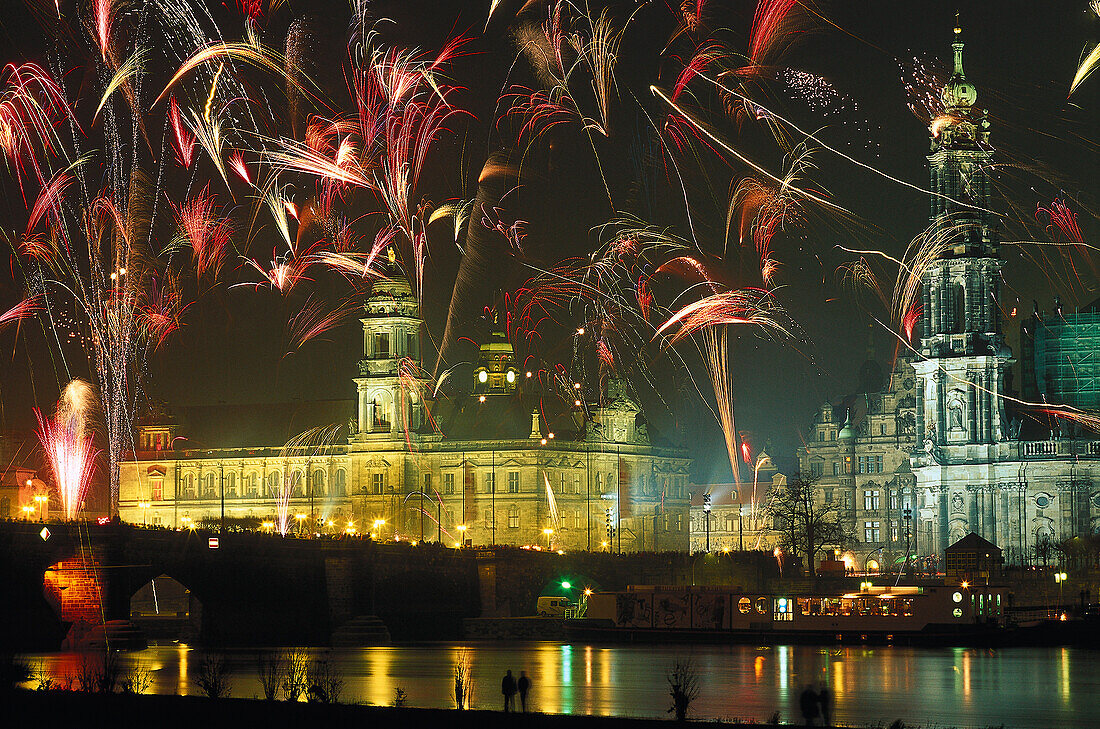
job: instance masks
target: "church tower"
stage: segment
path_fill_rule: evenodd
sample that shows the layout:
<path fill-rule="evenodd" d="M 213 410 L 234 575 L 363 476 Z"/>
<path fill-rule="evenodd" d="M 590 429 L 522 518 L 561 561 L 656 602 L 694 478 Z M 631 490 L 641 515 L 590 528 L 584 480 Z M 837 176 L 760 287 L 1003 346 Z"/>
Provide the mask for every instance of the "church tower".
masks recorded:
<path fill-rule="evenodd" d="M 974 109 L 978 91 L 966 78 L 963 68 L 963 46 L 955 27 L 954 72 L 941 93 L 945 110 L 930 126 L 932 142 L 929 160 L 932 193 L 930 225 L 925 233 L 924 250 L 934 257 L 922 273 L 922 313 L 919 350 L 924 359 L 915 364 L 918 376 L 918 439 L 937 448 L 997 443 L 1007 437 L 1001 394 L 1010 357 L 1004 342 L 998 308 L 1002 261 L 998 256 L 996 234 L 989 209 L 990 195 L 989 172 L 993 151 L 989 143 L 989 124 L 984 112 Z"/>
<path fill-rule="evenodd" d="M 422 389 L 411 384 L 422 380 L 420 336 L 421 320 L 417 300 L 407 279 L 399 270 L 391 251 L 385 277 L 376 281 L 364 304 L 363 331 L 363 358 L 359 363 L 360 377 L 355 379 L 358 395 L 357 428 L 351 439 L 355 442 L 392 438 L 403 438 L 406 431 L 415 432 L 421 424 L 425 407 L 422 396 Z"/>
<path fill-rule="evenodd" d="M 961 28 L 954 28 L 954 71 L 941 93 L 945 111 L 931 123 L 930 179 L 932 196 L 930 221 L 921 250 L 930 260 L 921 274 L 921 320 L 919 328 L 919 358 L 914 363 L 917 379 L 916 431 L 918 444 L 911 461 L 922 498 L 921 519 L 928 529 L 922 551 L 940 553 L 951 543 L 972 530 L 995 542 L 998 517 L 994 505 L 1002 500 L 986 471 L 1003 457 L 1009 436 L 1003 401 L 1006 373 L 1013 360 L 1004 340 L 999 309 L 1002 261 L 999 257 L 990 201 L 989 173 L 993 155 L 985 111 L 976 109 L 977 91 L 964 74 Z"/>

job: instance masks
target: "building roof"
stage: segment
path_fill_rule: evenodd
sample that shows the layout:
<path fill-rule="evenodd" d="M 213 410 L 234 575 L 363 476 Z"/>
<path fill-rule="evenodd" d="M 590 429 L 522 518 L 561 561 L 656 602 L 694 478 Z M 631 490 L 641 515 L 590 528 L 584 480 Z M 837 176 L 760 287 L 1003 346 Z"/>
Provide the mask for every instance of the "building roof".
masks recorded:
<path fill-rule="evenodd" d="M 1001 551 L 999 547 L 975 533 L 971 532 L 946 548 L 946 552 L 963 551 L 992 551 L 999 555 Z"/>

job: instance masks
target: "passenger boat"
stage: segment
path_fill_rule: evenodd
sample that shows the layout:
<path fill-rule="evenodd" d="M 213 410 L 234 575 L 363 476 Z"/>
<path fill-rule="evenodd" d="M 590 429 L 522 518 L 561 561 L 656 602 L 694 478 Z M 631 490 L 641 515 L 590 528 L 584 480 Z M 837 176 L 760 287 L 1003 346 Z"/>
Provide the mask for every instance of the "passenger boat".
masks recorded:
<path fill-rule="evenodd" d="M 865 583 L 858 592 L 831 594 L 777 594 L 747 593 L 729 588 L 634 586 L 622 591 L 596 592 L 588 596 L 583 618 L 566 622 L 572 637 L 595 640 L 745 642 L 765 644 L 795 642 L 863 642 L 872 643 L 985 642 L 1005 633 L 1006 588 L 965 586 L 876 586 Z"/>

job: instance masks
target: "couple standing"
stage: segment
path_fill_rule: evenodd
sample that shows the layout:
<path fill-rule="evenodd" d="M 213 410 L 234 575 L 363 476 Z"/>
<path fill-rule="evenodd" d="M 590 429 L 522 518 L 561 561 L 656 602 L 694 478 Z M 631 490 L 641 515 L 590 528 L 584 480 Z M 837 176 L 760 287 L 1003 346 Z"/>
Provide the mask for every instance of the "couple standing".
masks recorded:
<path fill-rule="evenodd" d="M 504 697 L 504 712 L 515 712 L 515 696 L 518 691 L 521 704 L 521 711 L 526 714 L 526 699 L 530 686 L 530 681 L 526 675 L 525 671 L 521 671 L 518 681 L 513 678 L 511 670 L 507 670 L 505 675 L 502 680 L 502 693 Z"/>
<path fill-rule="evenodd" d="M 831 726 L 831 718 L 832 700 L 831 693 L 826 684 L 822 681 L 819 692 L 815 692 L 811 684 L 806 685 L 800 697 L 800 707 L 806 726 L 814 726 L 818 715 L 822 716 L 824 722 L 823 726 Z"/>

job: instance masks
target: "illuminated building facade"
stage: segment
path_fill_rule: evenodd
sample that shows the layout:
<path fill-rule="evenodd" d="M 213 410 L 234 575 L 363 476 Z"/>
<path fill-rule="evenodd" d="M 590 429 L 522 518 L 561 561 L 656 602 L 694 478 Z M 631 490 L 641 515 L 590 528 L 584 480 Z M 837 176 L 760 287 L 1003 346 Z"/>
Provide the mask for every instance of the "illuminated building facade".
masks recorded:
<path fill-rule="evenodd" d="M 876 362 L 872 350 L 861 369 L 858 391 L 835 402 L 822 404 L 798 454 L 799 471 L 816 479 L 815 496 L 819 503 L 832 505 L 838 510 L 853 541 L 845 546 L 845 553 L 852 566 L 859 569 L 885 569 L 904 561 L 907 549 L 915 546 L 913 512 L 915 478 L 910 468 L 910 453 L 915 443 L 915 374 L 910 359 L 898 356 L 884 386 L 881 368 Z"/>
<path fill-rule="evenodd" d="M 999 307 L 1002 264 L 990 201 L 989 177 L 993 153 L 985 112 L 974 107 L 978 92 L 965 76 L 962 63 L 963 42 L 955 37 L 954 72 L 941 93 L 946 112 L 931 124 L 932 150 L 929 159 L 933 192 L 931 222 L 926 236 L 936 248 L 936 256 L 921 274 L 922 314 L 918 329 L 920 358 L 913 363 L 917 376 L 916 430 L 920 441 L 910 460 L 916 479 L 918 518 L 918 551 L 942 556 L 945 548 L 972 531 L 1002 548 L 1008 563 L 1032 561 L 1053 542 L 1098 530 L 1100 522 L 1100 440 L 1060 438 L 1056 428 L 1046 431 L 1044 440 L 1031 440 L 1034 424 L 1006 405 L 1007 375 L 1014 359 L 1005 341 Z"/>
<path fill-rule="evenodd" d="M 844 551 L 856 569 L 894 569 L 909 557 L 941 567 L 945 548 L 972 532 L 1001 547 L 1008 563 L 1031 563 L 1059 540 L 1100 531 L 1100 442 L 1052 420 L 1045 425 L 1007 406 L 1008 376 L 1014 360 L 1006 341 L 999 307 L 1002 265 L 990 202 L 990 172 L 993 155 L 985 112 L 974 109 L 978 91 L 963 73 L 963 42 L 955 38 L 953 74 L 941 93 L 946 112 L 931 123 L 932 149 L 929 155 L 931 219 L 923 241 L 931 259 L 922 272 L 918 299 L 921 315 L 912 336 L 915 355 L 897 357 L 885 389 L 871 385 L 871 356 L 861 372 L 860 393 L 822 406 L 799 454 L 799 470 L 817 478 L 817 499 L 839 504 L 853 541 Z M 1026 397 L 1089 407 L 1094 390 L 1097 314 L 1087 312 L 1025 323 L 1022 345 L 1026 360 L 1021 368 Z"/>
<path fill-rule="evenodd" d="M 578 382 L 577 399 L 558 412 L 540 410 L 539 377 L 518 370 L 512 346 L 494 324 L 472 369 L 470 386 L 459 397 L 435 397 L 434 383 L 421 367 L 420 308 L 407 280 L 393 267 L 391 276 L 376 282 L 363 307 L 363 351 L 354 403 L 315 404 L 316 420 L 308 423 L 300 411 L 291 435 L 315 426 L 308 436 L 281 447 L 269 438 L 254 445 L 208 435 L 206 444 L 224 441 L 224 447 L 181 447 L 187 429 L 161 412 L 138 427 L 136 452 L 121 466 L 120 515 L 129 522 L 175 527 L 247 518 L 274 524 L 279 519 L 275 495 L 288 488 L 290 503 L 284 508 L 290 531 L 372 533 L 379 539 L 538 546 L 544 549 L 687 550 L 689 460 L 682 450 L 653 443 L 641 410 L 623 381 L 611 378 L 604 385 L 600 402 L 585 403 Z M 337 442 L 331 423 L 346 424 Z M 252 420 L 266 418 L 258 409 Z"/>

